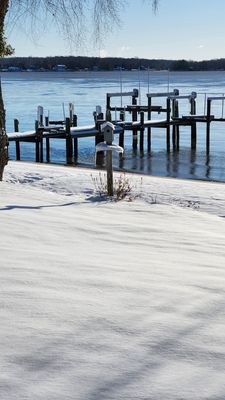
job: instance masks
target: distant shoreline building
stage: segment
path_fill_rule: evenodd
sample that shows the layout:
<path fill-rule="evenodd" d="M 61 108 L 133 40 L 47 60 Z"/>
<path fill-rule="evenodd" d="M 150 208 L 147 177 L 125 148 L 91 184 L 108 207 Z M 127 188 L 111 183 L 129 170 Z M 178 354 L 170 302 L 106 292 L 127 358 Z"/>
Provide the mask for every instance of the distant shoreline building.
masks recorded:
<path fill-rule="evenodd" d="M 17 66 L 9 66 L 7 69 L 8 72 L 20 72 L 21 70 L 21 68 Z"/>
<path fill-rule="evenodd" d="M 67 70 L 67 69 L 66 65 L 62 64 L 58 64 L 60 65 L 55 65 L 57 66 L 53 67 L 53 70 L 59 72 L 63 72 Z"/>

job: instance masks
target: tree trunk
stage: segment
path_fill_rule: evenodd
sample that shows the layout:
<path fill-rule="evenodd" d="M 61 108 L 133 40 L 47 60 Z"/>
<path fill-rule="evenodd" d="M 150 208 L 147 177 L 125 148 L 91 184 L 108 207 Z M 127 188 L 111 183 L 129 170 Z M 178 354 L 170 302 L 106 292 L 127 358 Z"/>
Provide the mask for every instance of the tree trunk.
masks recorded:
<path fill-rule="evenodd" d="M 5 130 L 5 113 L 3 100 L 1 86 L 1 80 L 0 83 L 0 181 L 2 181 L 3 176 L 4 168 L 8 161 L 8 143 L 7 136 Z"/>
<path fill-rule="evenodd" d="M 0 15 L 0 57 L 3 57 L 4 55 L 4 47 L 5 43 L 4 32 L 4 27 L 5 17 L 7 13 L 9 5 L 9 0 L 1 0 Z M 5 113 L 3 100 L 1 86 L 0 88 L 0 129 L 5 129 Z"/>
<path fill-rule="evenodd" d="M 8 145 L 7 137 L 5 131 L 5 112 L 3 99 L 2 94 L 1 85 L 1 81 L 0 84 L 0 181 L 1 181 L 3 177 L 3 173 L 5 165 L 7 164 L 8 158 L 7 143 Z M 9 0 L 1 0 L 0 15 L 0 48 L 2 49 L 4 46 L 4 23 L 6 14 L 8 10 L 9 2 Z M 3 54 L 0 55 L 3 56 Z"/>

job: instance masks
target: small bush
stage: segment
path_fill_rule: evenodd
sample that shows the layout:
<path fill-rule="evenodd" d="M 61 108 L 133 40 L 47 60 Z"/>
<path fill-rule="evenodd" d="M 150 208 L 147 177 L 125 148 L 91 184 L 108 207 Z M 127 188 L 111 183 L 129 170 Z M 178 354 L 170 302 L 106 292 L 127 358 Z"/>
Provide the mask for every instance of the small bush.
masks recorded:
<path fill-rule="evenodd" d="M 125 174 L 120 174 L 119 177 L 114 180 L 114 195 L 116 196 L 116 200 L 122 200 L 130 195 L 131 192 L 133 188 L 129 179 Z M 129 198 L 130 200 L 132 199 L 130 198 Z"/>
<path fill-rule="evenodd" d="M 101 172 L 97 175 L 99 176 L 93 176 L 91 173 L 91 179 L 93 183 L 95 191 L 100 197 L 106 196 L 107 194 L 107 187 L 106 174 L 102 174 Z"/>
<path fill-rule="evenodd" d="M 125 173 L 119 175 L 119 177 L 114 179 L 113 189 L 114 193 L 114 195 L 112 199 L 117 201 L 122 200 L 126 198 L 131 201 L 133 199 L 130 195 L 134 186 L 131 183 L 129 178 L 127 177 Z M 100 197 L 107 197 L 107 173 L 103 173 L 99 172 L 98 176 L 93 176 L 91 173 L 91 178 L 94 185 L 95 191 Z"/>

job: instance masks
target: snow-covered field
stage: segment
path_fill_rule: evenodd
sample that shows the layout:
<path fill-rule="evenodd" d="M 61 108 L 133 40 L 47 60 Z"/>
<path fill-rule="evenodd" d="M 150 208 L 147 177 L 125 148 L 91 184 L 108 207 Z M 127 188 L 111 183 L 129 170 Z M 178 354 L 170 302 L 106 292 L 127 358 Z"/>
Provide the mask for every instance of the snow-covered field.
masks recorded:
<path fill-rule="evenodd" d="M 225 400 L 225 185 L 221 184 L 150 177 L 131 176 L 136 193 L 141 192 L 141 196 L 133 201 L 112 202 L 99 199 L 94 192 L 90 175 L 99 172 L 75 168 L 11 162 L 5 169 L 5 180 L 0 186 L 0 400 L 84 400 L 132 399 L 173 400 Z"/>

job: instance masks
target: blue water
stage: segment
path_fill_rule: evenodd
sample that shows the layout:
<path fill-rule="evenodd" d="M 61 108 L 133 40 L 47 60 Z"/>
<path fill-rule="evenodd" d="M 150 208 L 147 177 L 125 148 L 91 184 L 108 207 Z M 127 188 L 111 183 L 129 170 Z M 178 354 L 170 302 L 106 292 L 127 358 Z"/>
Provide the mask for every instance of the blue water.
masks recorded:
<path fill-rule="evenodd" d="M 43 105 L 46 116 L 49 112 L 50 119 L 63 119 L 63 103 L 66 114 L 68 115 L 68 103 L 72 102 L 75 106 L 75 111 L 78 116 L 78 125 L 93 124 L 93 113 L 96 105 L 101 105 L 105 109 L 106 92 L 120 91 L 122 85 L 122 90 L 140 89 L 140 104 L 146 104 L 146 92 L 164 92 L 176 88 L 180 90 L 180 94 L 189 94 L 193 91 L 198 92 L 197 103 L 197 114 L 203 114 L 205 110 L 205 94 L 225 94 L 225 75 L 224 71 L 210 72 L 181 72 L 177 73 L 159 72 L 145 72 L 133 71 L 120 73 L 116 72 L 67 72 L 59 73 L 55 72 L 41 73 L 24 72 L 18 73 L 1 73 L 3 91 L 7 116 L 7 131 L 13 131 L 13 118 L 18 118 L 20 122 L 20 130 L 26 130 L 33 129 L 38 105 Z M 181 127 L 180 144 L 180 152 L 166 151 L 165 129 L 153 129 L 152 140 L 152 150 L 149 155 L 145 149 L 145 154 L 133 153 L 132 146 L 131 134 L 126 132 L 125 149 L 125 156 L 123 162 L 114 156 L 114 166 L 118 168 L 155 175 L 225 181 L 225 123 L 216 123 L 211 124 L 211 140 L 210 153 L 207 154 L 205 146 L 205 124 L 198 124 L 197 131 L 197 149 L 194 153 L 190 148 L 190 127 Z M 95 155 L 93 138 L 79 139 L 79 164 L 94 165 Z M 65 144 L 63 140 L 51 141 L 51 162 L 65 163 Z M 21 159 L 34 160 L 34 144 L 21 144 Z M 212 109 L 214 116 L 221 117 L 225 112 L 222 102 L 218 100 Z M 189 114 L 189 103 L 185 100 L 180 103 L 180 113 Z M 15 151 L 14 144 L 10 142 L 9 153 L 11 159 L 15 159 Z M 113 104 L 121 107 L 121 98 L 116 98 Z M 122 106 L 129 103 L 128 98 L 123 98 Z M 161 104 L 161 100 L 156 100 L 154 104 Z"/>

